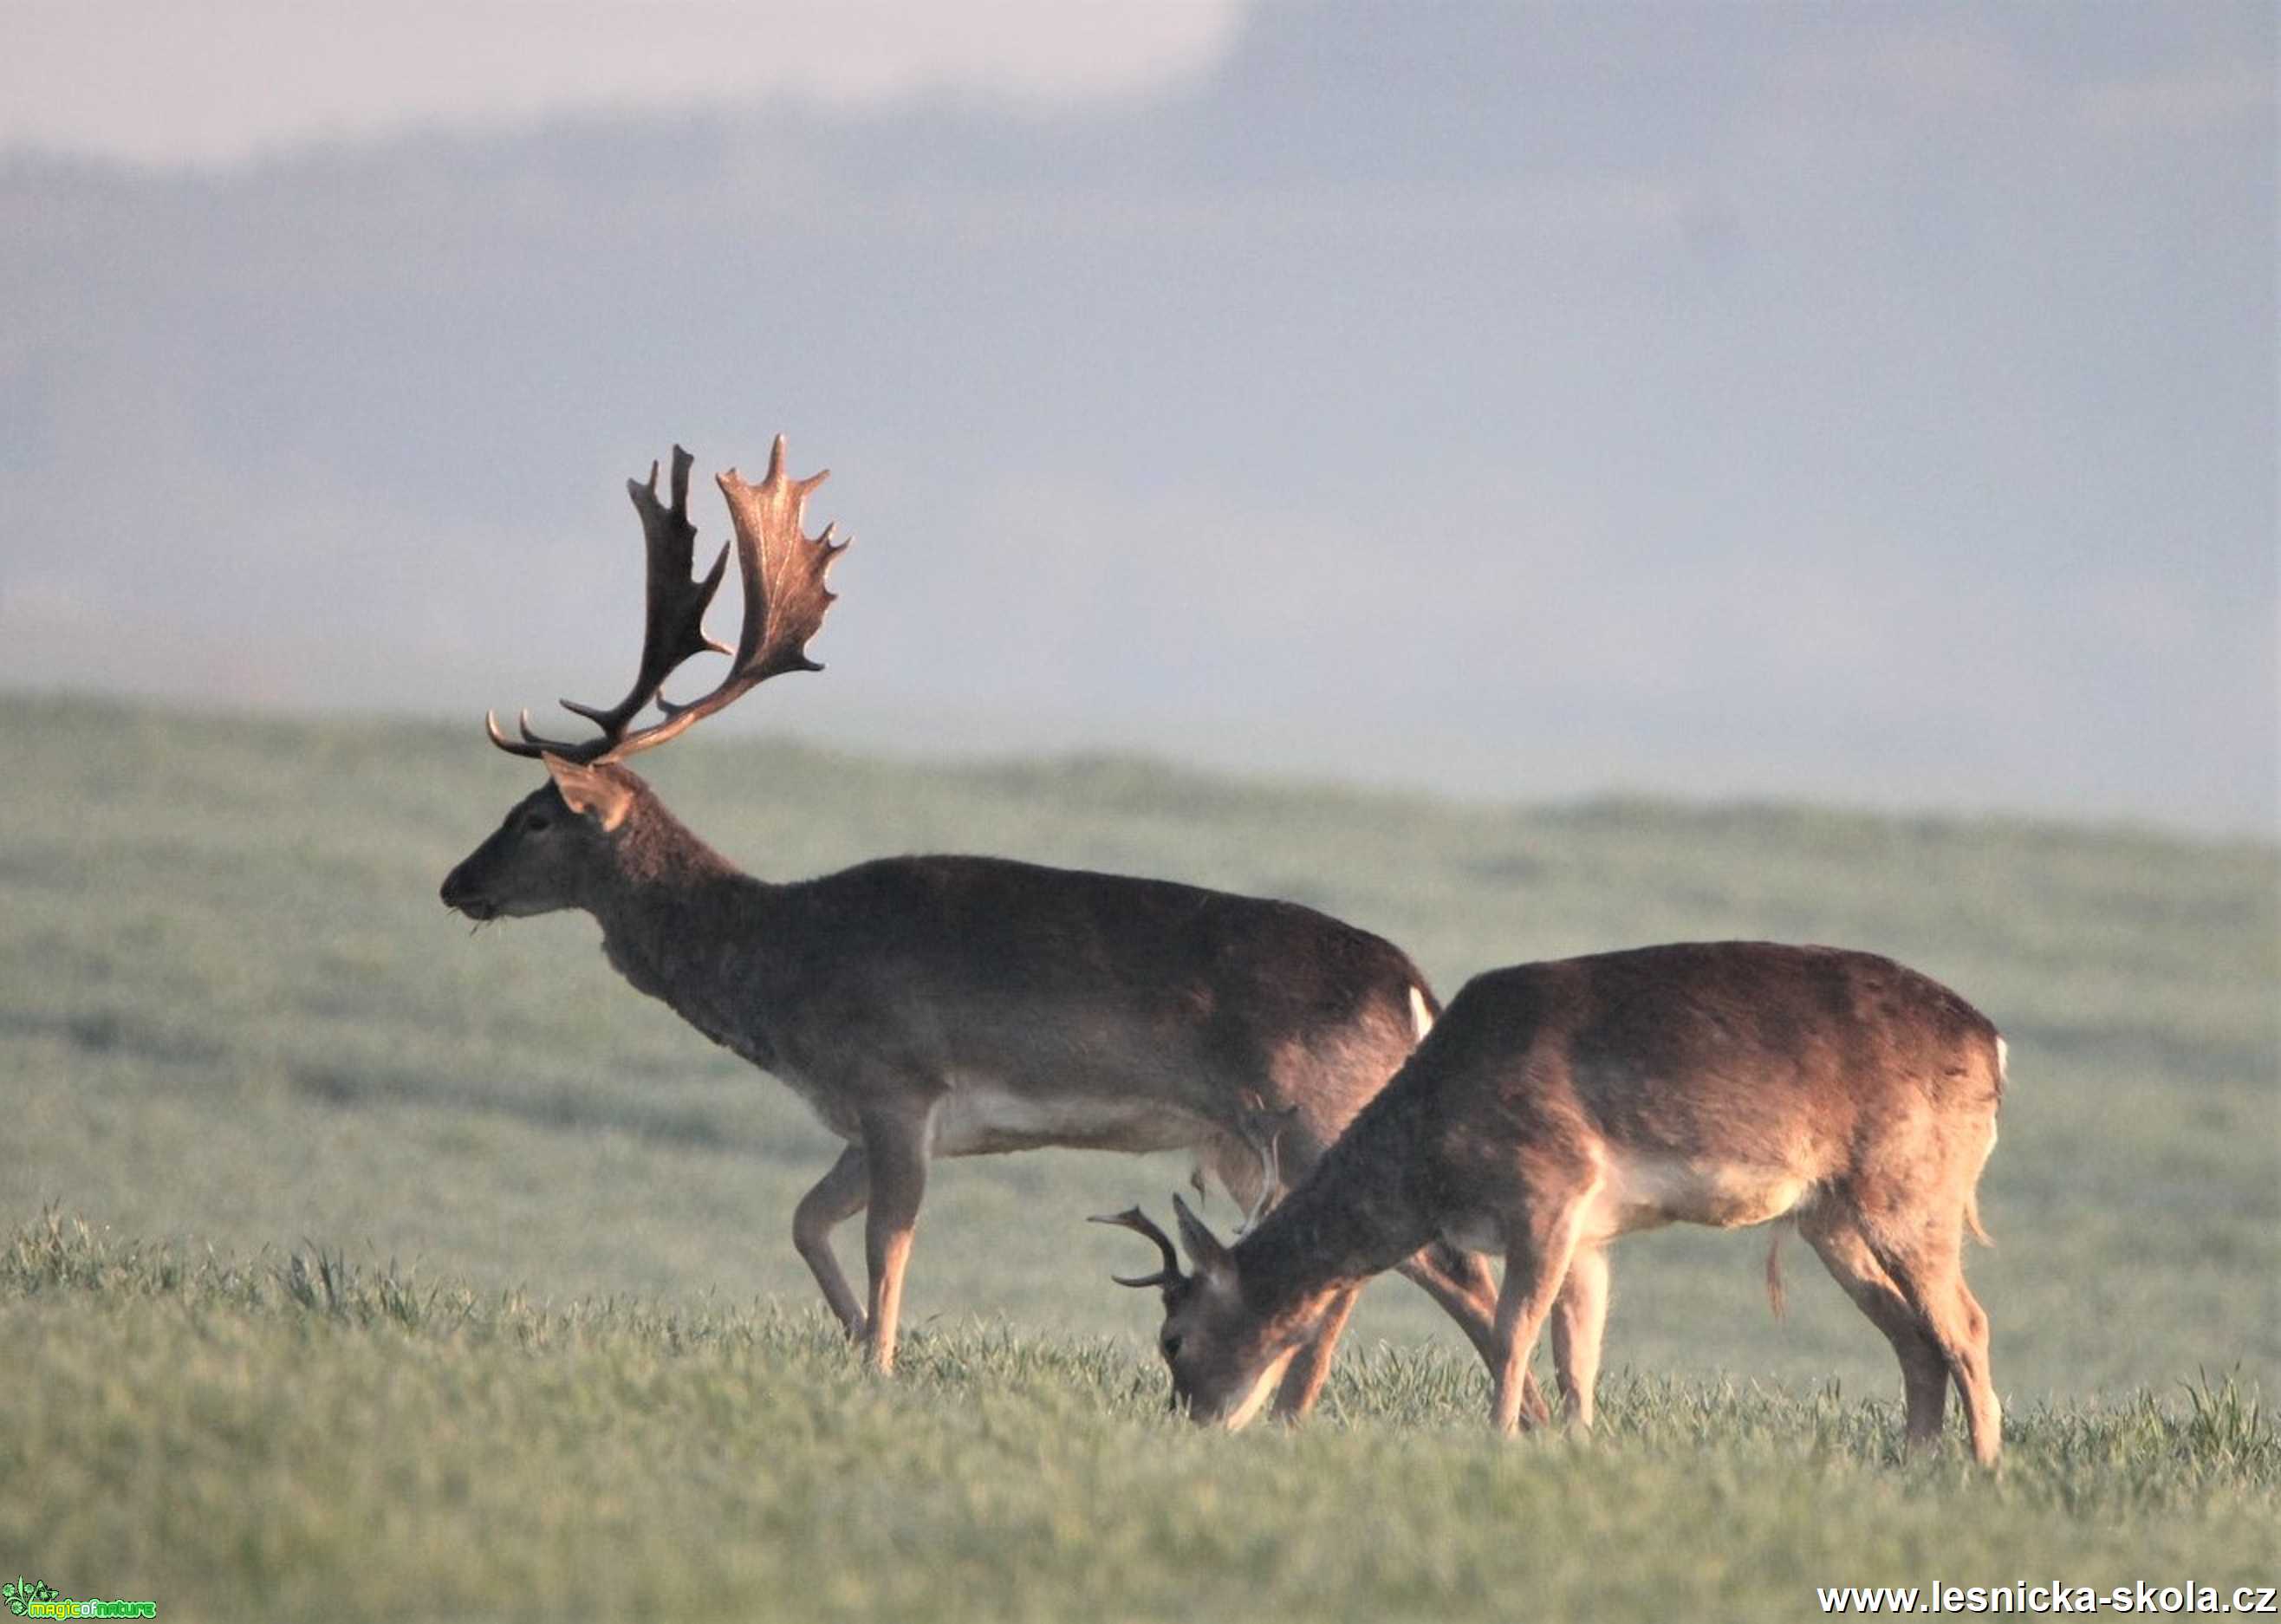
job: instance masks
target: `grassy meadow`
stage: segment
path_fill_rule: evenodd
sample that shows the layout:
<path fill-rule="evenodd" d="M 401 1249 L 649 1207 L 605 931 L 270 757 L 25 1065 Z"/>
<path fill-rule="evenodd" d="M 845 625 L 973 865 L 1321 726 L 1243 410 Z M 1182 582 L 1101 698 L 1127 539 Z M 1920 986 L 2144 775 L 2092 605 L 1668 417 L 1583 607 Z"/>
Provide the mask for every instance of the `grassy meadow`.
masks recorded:
<path fill-rule="evenodd" d="M 1238 782 L 1117 760 L 921 767 L 775 743 L 693 739 L 643 763 L 677 812 L 754 872 L 789 878 L 896 850 L 973 850 L 1164 876 L 1310 901 L 1402 941 L 1449 994 L 1475 968 L 1648 940 L 1751 935 L 1886 951 L 1957 986 L 2007 1032 L 2013 1083 L 1982 1209 L 1999 1245 L 1969 1259 L 2009 1413 L 2005 1473 L 1895 1460 L 1898 1377 L 1883 1342 L 1796 1246 L 1786 1319 L 1762 1300 L 1763 1237 L 1665 1231 L 1619 1246 L 1600 1435 L 1500 1445 L 1481 1432 L 1486 1380 L 1421 1295 L 1396 1280 L 1373 1287 L 1315 1422 L 1206 1438 L 1164 1419 L 1152 1296 L 1108 1284 L 1141 1243 L 1083 1216 L 1166 1195 L 1184 1164 L 1055 1151 L 938 1165 L 909 1278 L 905 1371 L 869 1380 L 828 1330 L 788 1239 L 792 1206 L 837 1148 L 792 1096 L 619 982 L 582 916 L 468 928 L 435 901 L 441 875 L 537 777 L 462 726 L 252 720 L 19 694 L 0 802 L 0 1566 L 74 1595 L 156 1599 L 161 1617 L 531 1617 L 674 1610 L 789 1618 L 1807 1618 L 1815 1583 L 2272 1582 L 2281 1454 L 2264 1396 L 2281 1393 L 2281 865 L 2272 845 L 2048 824 L 1629 801 L 1490 808 L 1308 785 Z"/>

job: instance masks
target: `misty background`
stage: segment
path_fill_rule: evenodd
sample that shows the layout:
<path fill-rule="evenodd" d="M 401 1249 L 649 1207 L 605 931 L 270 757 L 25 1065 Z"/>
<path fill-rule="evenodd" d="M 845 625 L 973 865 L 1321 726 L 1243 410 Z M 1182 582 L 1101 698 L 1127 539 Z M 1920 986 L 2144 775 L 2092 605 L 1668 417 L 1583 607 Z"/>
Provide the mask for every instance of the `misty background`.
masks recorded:
<path fill-rule="evenodd" d="M 258 708 L 405 709 L 477 719 L 623 691 L 638 643 L 639 533 L 622 486 L 677 439 L 695 452 L 701 542 L 724 533 L 712 470 L 760 471 L 780 429 L 797 473 L 832 468 L 809 513 L 854 536 L 814 676 L 774 684 L 707 730 L 775 729 L 860 748 L 966 754 L 1081 748 L 1532 800 L 1616 790 L 2139 818 L 2208 831 L 2271 831 L 2277 800 L 2275 22 L 2270 7 L 1186 4 L 23 4 L 0 16 L 0 687 L 104 689 Z"/>

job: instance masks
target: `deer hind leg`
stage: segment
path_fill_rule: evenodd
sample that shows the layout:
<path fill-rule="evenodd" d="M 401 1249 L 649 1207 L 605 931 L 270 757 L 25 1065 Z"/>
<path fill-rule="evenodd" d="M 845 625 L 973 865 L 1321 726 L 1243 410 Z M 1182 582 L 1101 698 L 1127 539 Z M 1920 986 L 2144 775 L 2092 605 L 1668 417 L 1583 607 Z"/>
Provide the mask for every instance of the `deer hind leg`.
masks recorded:
<path fill-rule="evenodd" d="M 1605 1252 L 1600 1246 L 1579 1244 L 1574 1252 L 1551 1315 L 1551 1338 L 1558 1380 L 1568 1421 L 1581 1429 L 1589 1430 L 1594 1418 L 1594 1399 L 1608 1298 L 1609 1272 Z"/>
<path fill-rule="evenodd" d="M 1993 1388 L 1989 1360 L 1990 1328 L 1987 1316 L 1965 1283 L 1961 1264 L 1961 1211 L 1955 1222 L 1913 1238 L 1913 1244 L 1898 1248 L 1877 1247 L 1879 1260 L 1917 1315 L 1938 1357 L 1937 1370 L 1953 1380 L 1965 1411 L 1975 1460 L 1983 1466 L 1995 1465 L 2001 1448 L 2001 1408 Z"/>
<path fill-rule="evenodd" d="M 1864 1234 L 1850 1218 L 1802 1214 L 1798 1227 L 1845 1293 L 1888 1339 L 1901 1366 L 1906 1400 L 1906 1439 L 1912 1450 L 1937 1439 L 1943 1425 L 1948 1375 L 1943 1355 L 1923 1319 L 1883 1265 Z"/>
<path fill-rule="evenodd" d="M 1502 1368 L 1496 1331 L 1497 1286 L 1482 1256 L 1439 1241 L 1396 1265 L 1398 1271 L 1426 1291 L 1463 1330 L 1495 1380 Z M 1551 1413 L 1531 1373 L 1523 1368 L 1522 1414 L 1530 1426 L 1549 1424 Z"/>
<path fill-rule="evenodd" d="M 864 1342 L 871 1365 L 882 1373 L 893 1370 L 903 1280 L 926 1179 L 932 1108 L 919 1108 L 867 1111 L 862 1116 L 863 1151 L 870 1181 L 865 1245 L 870 1295 Z"/>
<path fill-rule="evenodd" d="M 1577 1248 L 1581 1220 L 1603 1179 L 1597 1170 L 1567 1188 L 1534 1196 L 1525 1209 L 1505 1221 L 1507 1256 L 1495 1316 L 1498 1357 L 1493 1387 L 1493 1422 L 1500 1432 L 1510 1436 L 1518 1430 L 1525 1401 L 1530 1355 L 1565 1281 Z"/>
<path fill-rule="evenodd" d="M 1302 1344 L 1286 1369 L 1273 1402 L 1273 1413 L 1280 1418 L 1297 1418 L 1312 1409 L 1326 1380 L 1335 1347 L 1361 1292 L 1357 1285 L 1334 1295 L 1316 1331 Z"/>
<path fill-rule="evenodd" d="M 809 1268 L 831 1310 L 851 1339 L 862 1338 L 867 1319 L 833 1253 L 830 1239 L 832 1229 L 866 1206 L 869 1197 L 869 1177 L 864 1152 L 861 1145 L 849 1145 L 829 1171 L 806 1195 L 794 1210 L 793 1233 L 794 1247 Z"/>
<path fill-rule="evenodd" d="M 1984 1466 L 1994 1465 L 2001 1451 L 2001 1406 L 1995 1392 L 1990 1362 L 1990 1324 L 1986 1313 L 1965 1283 L 1960 1261 L 1954 1271 L 1952 1319 L 1942 1322 L 1953 1325 L 1953 1336 L 1944 1333 L 1944 1349 L 1949 1351 L 1951 1370 L 1966 1411 L 1971 1444 L 1976 1462 Z"/>

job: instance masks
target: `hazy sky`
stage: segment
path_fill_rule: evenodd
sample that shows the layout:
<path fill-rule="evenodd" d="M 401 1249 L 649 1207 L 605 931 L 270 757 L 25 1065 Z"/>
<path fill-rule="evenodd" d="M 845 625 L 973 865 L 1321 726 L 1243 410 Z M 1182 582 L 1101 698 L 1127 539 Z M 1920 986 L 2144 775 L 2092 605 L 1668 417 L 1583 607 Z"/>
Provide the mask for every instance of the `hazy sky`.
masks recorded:
<path fill-rule="evenodd" d="M 51 4 L 15 0 L 0 87 L 0 684 L 98 686 L 264 705 L 481 710 L 618 694 L 638 642 L 638 535 L 621 484 L 674 442 L 755 474 L 781 429 L 800 469 L 834 468 L 813 510 L 856 535 L 816 676 L 776 683 L 718 722 L 907 749 L 1110 748 L 1534 800 L 1609 789 L 2045 811 L 2271 831 L 2277 778 L 2275 32 L 2270 7 L 1197 4 Z"/>

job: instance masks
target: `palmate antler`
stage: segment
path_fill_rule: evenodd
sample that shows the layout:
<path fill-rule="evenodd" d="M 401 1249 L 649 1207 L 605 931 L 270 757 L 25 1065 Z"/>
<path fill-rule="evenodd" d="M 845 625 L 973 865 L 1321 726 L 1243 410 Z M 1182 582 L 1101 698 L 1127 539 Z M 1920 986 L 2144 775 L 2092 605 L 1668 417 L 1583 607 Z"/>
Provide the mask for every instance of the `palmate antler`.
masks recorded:
<path fill-rule="evenodd" d="M 836 597 L 826 586 L 826 572 L 847 543 L 833 541 L 831 526 L 812 539 L 801 530 L 805 499 L 829 470 L 796 481 L 785 473 L 785 439 L 775 439 L 767 476 L 758 486 L 747 484 L 732 468 L 715 479 L 730 508 L 745 602 L 743 624 L 728 674 L 714 691 L 684 706 L 661 697 L 661 684 L 684 661 L 702 652 L 732 653 L 704 634 L 701 622 L 725 570 L 728 545 L 704 578 L 691 579 L 695 531 L 685 513 L 691 455 L 677 445 L 672 454 L 669 507 L 657 501 L 655 463 L 646 484 L 630 479 L 627 487 L 643 523 L 647 557 L 646 610 L 641 661 L 633 686 L 618 704 L 603 710 L 563 699 L 563 707 L 597 723 L 603 736 L 585 741 L 554 740 L 534 733 L 526 710 L 519 720 L 520 741 L 506 737 L 488 711 L 484 725 L 492 742 L 505 751 L 530 758 L 549 754 L 583 763 L 614 761 L 665 742 L 773 677 L 789 671 L 822 669 L 805 652 Z M 653 700 L 664 719 L 629 733 L 627 725 Z"/>

